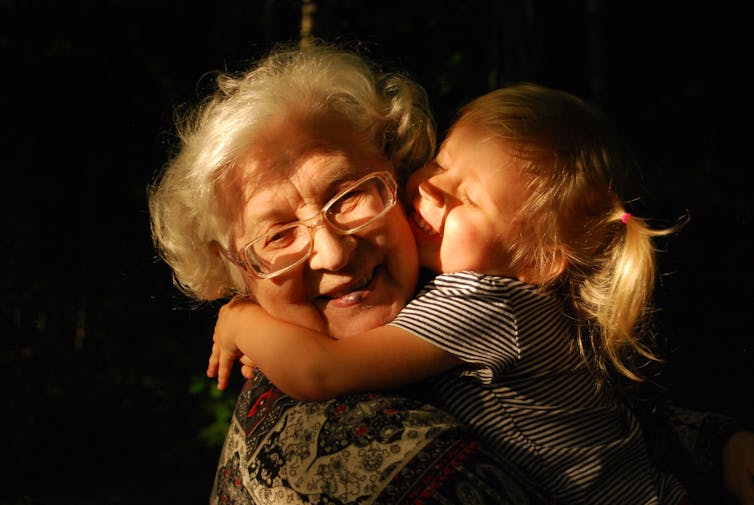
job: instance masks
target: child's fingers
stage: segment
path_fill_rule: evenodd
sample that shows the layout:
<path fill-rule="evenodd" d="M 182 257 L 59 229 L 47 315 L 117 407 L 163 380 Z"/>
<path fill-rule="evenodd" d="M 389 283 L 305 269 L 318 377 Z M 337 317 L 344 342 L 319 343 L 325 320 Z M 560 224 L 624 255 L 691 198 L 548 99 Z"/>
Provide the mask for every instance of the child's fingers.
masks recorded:
<path fill-rule="evenodd" d="M 253 366 L 243 365 L 241 368 L 241 372 L 244 378 L 249 379 L 253 378 Z"/>
<path fill-rule="evenodd" d="M 218 371 L 218 389 L 223 390 L 228 386 L 230 373 L 232 368 L 233 360 L 221 360 Z"/>
<path fill-rule="evenodd" d="M 241 372 L 243 376 L 247 379 L 251 379 L 253 376 L 254 363 L 252 359 L 246 355 L 243 355 L 238 359 L 241 364 Z"/>
<path fill-rule="evenodd" d="M 218 389 L 223 390 L 229 385 L 229 378 L 232 368 L 234 359 L 223 352 L 219 345 L 213 344 L 211 355 L 208 362 L 207 375 L 210 378 L 217 377 L 218 383 Z"/>
<path fill-rule="evenodd" d="M 208 361 L 207 375 L 209 378 L 213 378 L 217 375 L 219 364 L 220 356 L 220 352 L 219 348 L 216 344 L 213 345 L 211 354 Z"/>

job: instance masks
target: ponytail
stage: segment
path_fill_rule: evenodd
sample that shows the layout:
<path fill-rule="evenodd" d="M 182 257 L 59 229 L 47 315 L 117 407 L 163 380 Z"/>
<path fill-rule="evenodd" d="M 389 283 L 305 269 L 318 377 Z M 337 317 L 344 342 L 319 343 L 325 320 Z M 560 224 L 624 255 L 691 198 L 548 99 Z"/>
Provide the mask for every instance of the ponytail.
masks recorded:
<path fill-rule="evenodd" d="M 653 229 L 642 219 L 627 213 L 621 208 L 612 213 L 601 226 L 605 228 L 604 248 L 590 258 L 582 258 L 583 262 L 592 266 L 582 275 L 566 275 L 570 280 L 571 294 L 580 328 L 579 348 L 585 357 L 591 355 L 592 359 L 588 360 L 601 375 L 607 375 L 609 367 L 633 381 L 645 380 L 638 371 L 637 358 L 645 362 L 660 361 L 645 342 L 646 334 L 644 327 L 650 308 L 656 273 L 656 251 L 653 238 L 672 234 L 685 223 L 681 222 L 672 227 L 664 229 Z"/>

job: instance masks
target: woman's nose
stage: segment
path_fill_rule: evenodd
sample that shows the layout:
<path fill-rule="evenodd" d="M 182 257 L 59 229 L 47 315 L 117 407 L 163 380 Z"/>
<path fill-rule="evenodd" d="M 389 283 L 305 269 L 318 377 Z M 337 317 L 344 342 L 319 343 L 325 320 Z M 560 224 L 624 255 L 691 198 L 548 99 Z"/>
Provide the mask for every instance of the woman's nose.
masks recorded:
<path fill-rule="evenodd" d="M 338 271 L 347 266 L 351 259 L 357 244 L 357 239 L 351 235 L 343 235 L 336 233 L 324 223 L 311 231 L 313 244 L 309 263 L 311 270 L 321 270 Z"/>

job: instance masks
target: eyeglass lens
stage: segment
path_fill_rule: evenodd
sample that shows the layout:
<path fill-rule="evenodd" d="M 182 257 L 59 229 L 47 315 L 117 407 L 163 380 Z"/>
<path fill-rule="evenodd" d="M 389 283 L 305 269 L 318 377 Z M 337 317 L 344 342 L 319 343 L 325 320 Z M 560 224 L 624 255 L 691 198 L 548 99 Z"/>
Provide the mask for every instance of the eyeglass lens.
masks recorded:
<path fill-rule="evenodd" d="M 392 191 L 381 177 L 373 176 L 338 195 L 323 208 L 322 213 L 325 221 L 336 231 L 342 234 L 353 233 L 366 226 L 384 214 L 395 203 Z M 250 266 L 259 273 L 270 275 L 290 267 L 305 259 L 309 254 L 311 243 L 310 226 L 302 222 L 297 222 L 273 230 L 249 244 L 245 249 L 246 258 Z"/>

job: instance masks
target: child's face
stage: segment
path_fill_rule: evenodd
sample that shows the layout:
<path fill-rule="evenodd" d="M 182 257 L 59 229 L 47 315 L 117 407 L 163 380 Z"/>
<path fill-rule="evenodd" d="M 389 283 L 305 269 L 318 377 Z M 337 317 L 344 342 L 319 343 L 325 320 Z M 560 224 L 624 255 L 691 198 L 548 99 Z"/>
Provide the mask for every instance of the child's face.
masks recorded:
<path fill-rule="evenodd" d="M 407 195 L 414 210 L 411 221 L 422 265 L 436 272 L 452 272 L 464 270 L 473 270 L 481 273 L 522 278 L 512 266 L 508 247 L 517 230 L 514 217 L 526 198 L 526 179 L 520 168 L 520 162 L 511 156 L 509 146 L 503 141 L 472 125 L 461 125 L 453 128 L 443 144 L 435 160 L 412 175 L 407 186 Z"/>

